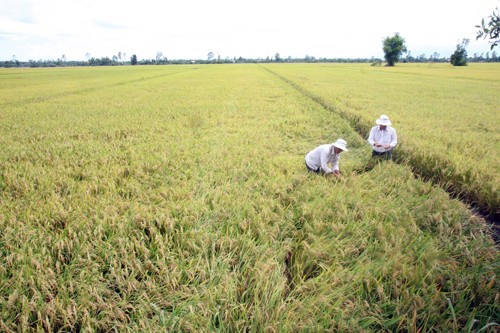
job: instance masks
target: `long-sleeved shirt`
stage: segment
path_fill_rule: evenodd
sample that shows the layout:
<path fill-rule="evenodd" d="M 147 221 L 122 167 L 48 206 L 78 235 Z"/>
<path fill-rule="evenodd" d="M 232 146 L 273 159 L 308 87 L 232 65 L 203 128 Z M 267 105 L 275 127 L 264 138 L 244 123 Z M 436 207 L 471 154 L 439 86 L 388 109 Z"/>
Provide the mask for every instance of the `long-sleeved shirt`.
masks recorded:
<path fill-rule="evenodd" d="M 368 141 L 375 151 L 380 152 L 385 152 L 390 150 L 396 146 L 398 142 L 397 137 L 396 131 L 393 127 L 387 126 L 384 130 L 380 129 L 380 126 L 375 126 L 371 129 Z M 375 142 L 384 145 L 389 144 L 390 148 L 378 147 L 373 146 Z"/>
<path fill-rule="evenodd" d="M 305 159 L 307 166 L 313 170 L 317 170 L 320 168 L 326 173 L 332 173 L 336 170 L 339 170 L 339 164 L 340 154 L 335 154 L 333 144 L 326 144 L 319 146 L 306 154 Z M 332 164 L 332 168 L 329 167 L 328 164 Z"/>

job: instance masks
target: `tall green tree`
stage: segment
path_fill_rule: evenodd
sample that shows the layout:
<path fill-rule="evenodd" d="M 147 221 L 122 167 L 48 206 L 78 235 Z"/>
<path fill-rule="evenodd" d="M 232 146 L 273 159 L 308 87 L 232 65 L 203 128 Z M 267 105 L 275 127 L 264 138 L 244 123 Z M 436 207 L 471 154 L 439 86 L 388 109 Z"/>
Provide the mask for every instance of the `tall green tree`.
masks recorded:
<path fill-rule="evenodd" d="M 496 10 L 489 17 L 489 22 L 485 23 L 484 17 L 482 20 L 481 25 L 478 25 L 475 27 L 481 29 L 477 33 L 476 40 L 480 38 L 484 38 L 484 39 L 488 38 L 492 44 L 490 49 L 492 50 L 496 46 L 500 45 L 500 12 L 497 6 Z"/>
<path fill-rule="evenodd" d="M 137 62 L 137 57 L 134 53 L 134 55 L 132 55 L 131 60 L 131 65 L 137 65 L 138 61 Z"/>
<path fill-rule="evenodd" d="M 400 33 L 396 33 L 393 37 L 386 37 L 383 41 L 383 45 L 384 57 L 387 62 L 387 66 L 394 66 L 400 59 L 401 55 L 407 51 L 405 43 L 405 39 L 398 34 Z"/>
<path fill-rule="evenodd" d="M 451 55 L 450 62 L 453 66 L 467 66 L 467 53 L 466 48 L 469 42 L 469 39 L 463 39 L 463 40 L 461 44 L 457 44 L 457 47 L 454 53 Z"/>

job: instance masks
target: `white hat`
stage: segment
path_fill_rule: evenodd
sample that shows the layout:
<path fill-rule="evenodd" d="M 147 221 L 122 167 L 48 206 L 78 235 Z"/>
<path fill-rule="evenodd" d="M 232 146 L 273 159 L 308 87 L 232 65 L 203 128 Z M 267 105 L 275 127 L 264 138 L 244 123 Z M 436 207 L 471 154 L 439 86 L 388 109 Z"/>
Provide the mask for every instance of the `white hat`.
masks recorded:
<path fill-rule="evenodd" d="M 346 141 L 342 139 L 338 139 L 334 144 L 333 142 L 333 146 L 338 148 L 344 151 L 348 151 L 346 147 L 347 147 L 347 145 Z"/>
<path fill-rule="evenodd" d="M 388 116 L 384 115 L 381 115 L 379 119 L 376 120 L 376 124 L 385 126 L 389 126 L 392 125 L 391 121 L 390 121 Z"/>

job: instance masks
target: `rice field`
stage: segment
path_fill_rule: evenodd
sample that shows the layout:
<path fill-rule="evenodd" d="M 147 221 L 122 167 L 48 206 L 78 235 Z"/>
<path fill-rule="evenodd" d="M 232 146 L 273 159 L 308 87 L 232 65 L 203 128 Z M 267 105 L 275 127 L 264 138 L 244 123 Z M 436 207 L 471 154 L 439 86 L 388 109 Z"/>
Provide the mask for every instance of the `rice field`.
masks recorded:
<path fill-rule="evenodd" d="M 360 66 L 336 66 L 328 65 L 316 66 L 276 67 L 273 73 L 329 109 L 344 115 L 363 137 L 367 137 L 370 129 L 380 114 L 389 114 L 398 126 L 402 143 L 399 147 L 400 160 L 411 165 L 415 173 L 433 181 L 456 196 L 463 199 L 483 213 L 498 221 L 500 217 L 500 138 L 499 126 L 500 122 L 499 96 L 500 86 L 500 73 L 497 64 L 477 64 L 460 68 L 442 64 L 403 64 L 393 68 L 364 68 Z"/>
<path fill-rule="evenodd" d="M 499 254 L 490 227 L 459 198 L 470 200 L 493 217 L 498 213 L 500 114 L 499 109 L 500 65 L 473 64 L 463 69 L 445 65 L 403 65 L 388 69 L 366 65 L 294 64 L 241 65 L 212 65 L 28 69 L 0 69 L 0 331 L 5 332 L 493 332 L 499 329 Z M 306 173 L 303 156 L 315 146 L 342 138 L 348 142 L 349 152 L 343 153 L 340 164 L 343 176 L 340 180 Z M 365 134 L 382 112 L 390 116 L 401 140 L 396 161 L 373 162 Z"/>

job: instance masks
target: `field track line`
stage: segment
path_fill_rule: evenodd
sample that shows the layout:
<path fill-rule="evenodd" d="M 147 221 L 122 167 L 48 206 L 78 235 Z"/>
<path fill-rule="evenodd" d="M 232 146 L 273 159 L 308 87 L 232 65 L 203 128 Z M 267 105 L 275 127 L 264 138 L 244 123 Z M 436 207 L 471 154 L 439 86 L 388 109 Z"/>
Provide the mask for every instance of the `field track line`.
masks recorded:
<path fill-rule="evenodd" d="M 433 170 L 428 170 L 419 165 L 415 165 L 416 158 L 407 152 L 398 149 L 399 154 L 395 157 L 394 162 L 409 166 L 416 178 L 418 178 L 424 181 L 429 181 L 441 188 L 453 198 L 461 201 L 468 207 L 472 214 L 482 219 L 492 227 L 493 231 L 493 237 L 497 245 L 500 245 L 500 213 L 498 209 L 500 205 L 497 201 L 495 208 L 488 206 L 487 203 L 483 203 L 478 200 L 479 194 L 464 190 L 461 184 L 457 184 L 451 179 L 444 179 L 435 176 Z M 367 138 L 372 125 L 364 120 L 359 116 L 340 109 L 325 101 L 323 97 L 314 94 L 293 81 L 263 66 L 260 67 L 266 71 L 275 76 L 292 87 L 300 93 L 322 106 L 326 110 L 337 114 L 347 121 L 364 140 Z M 448 163 L 444 161 L 436 161 L 436 164 L 446 167 Z M 451 186 L 443 186 L 443 184 L 451 184 Z M 467 193 L 467 195 L 462 194 Z"/>
<path fill-rule="evenodd" d="M 39 103 L 68 96 L 91 92 L 115 87 L 122 86 L 138 82 L 142 82 L 173 75 L 180 74 L 197 69 L 198 68 L 192 68 L 172 73 L 170 72 L 165 74 L 161 74 L 147 77 L 142 77 L 126 81 L 115 82 L 110 84 L 98 85 L 87 88 L 67 91 L 55 94 L 43 96 L 35 97 L 28 98 L 20 101 L 0 103 L 0 107 L 5 107 L 20 106 L 35 103 Z"/>

